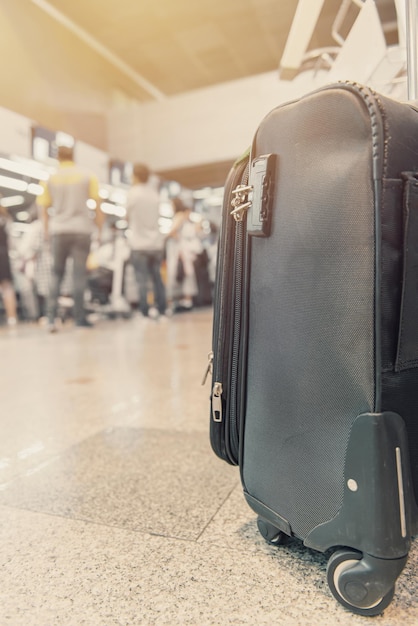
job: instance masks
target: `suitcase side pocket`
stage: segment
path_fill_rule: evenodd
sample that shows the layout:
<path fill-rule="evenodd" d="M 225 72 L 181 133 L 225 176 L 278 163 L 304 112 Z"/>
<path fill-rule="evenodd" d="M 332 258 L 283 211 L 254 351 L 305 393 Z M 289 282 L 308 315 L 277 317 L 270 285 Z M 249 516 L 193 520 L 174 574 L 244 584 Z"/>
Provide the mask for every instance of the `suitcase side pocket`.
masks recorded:
<path fill-rule="evenodd" d="M 397 350 L 395 365 L 395 371 L 399 372 L 408 368 L 418 367 L 418 173 L 407 172 L 402 175 L 405 181 L 403 199 L 403 272 L 401 302 L 400 319 Z"/>

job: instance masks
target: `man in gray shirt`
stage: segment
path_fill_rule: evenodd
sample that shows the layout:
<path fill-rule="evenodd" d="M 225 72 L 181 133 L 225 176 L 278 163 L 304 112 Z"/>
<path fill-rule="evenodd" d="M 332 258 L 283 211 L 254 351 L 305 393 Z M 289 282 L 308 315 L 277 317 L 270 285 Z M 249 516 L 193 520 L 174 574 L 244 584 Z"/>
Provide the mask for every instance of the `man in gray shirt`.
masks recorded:
<path fill-rule="evenodd" d="M 158 192 L 149 184 L 150 170 L 145 164 L 135 164 L 133 168 L 132 186 L 128 193 L 127 202 L 127 218 L 129 225 L 129 241 L 131 249 L 131 258 L 139 288 L 140 310 L 145 317 L 149 317 L 148 290 L 149 281 L 153 282 L 154 304 L 160 315 L 164 315 L 166 308 L 166 298 L 165 289 L 161 275 L 161 264 L 163 259 L 164 243 L 164 238 L 159 229 L 159 208 L 160 200 Z"/>
<path fill-rule="evenodd" d="M 58 149 L 59 166 L 56 173 L 51 176 L 48 182 L 43 184 L 43 192 L 37 199 L 37 204 L 41 206 L 46 238 L 50 237 L 53 260 L 53 267 L 48 304 L 48 331 L 55 332 L 55 319 L 57 312 L 59 293 L 65 270 L 67 258 L 73 257 L 73 279 L 74 317 L 76 326 L 87 327 L 91 325 L 86 318 L 84 307 L 84 293 L 87 281 L 86 261 L 90 250 L 91 238 L 95 221 L 100 233 L 104 215 L 100 209 L 99 186 L 97 178 L 85 172 L 74 164 L 72 149 L 61 145 Z M 94 218 L 88 208 L 87 202 L 90 198 L 96 202 Z M 52 218 L 49 211 L 51 207 Z"/>

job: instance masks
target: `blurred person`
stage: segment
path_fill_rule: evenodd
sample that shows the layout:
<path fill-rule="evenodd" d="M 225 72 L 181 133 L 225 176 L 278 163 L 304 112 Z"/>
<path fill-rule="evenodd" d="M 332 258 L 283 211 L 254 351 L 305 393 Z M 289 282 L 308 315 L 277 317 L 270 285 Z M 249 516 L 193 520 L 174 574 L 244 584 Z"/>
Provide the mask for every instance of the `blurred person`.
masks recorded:
<path fill-rule="evenodd" d="M 48 298 L 47 310 L 48 318 L 48 331 L 56 332 L 55 322 L 58 308 L 58 299 L 68 257 L 73 259 L 73 283 L 74 317 L 75 325 L 79 327 L 89 327 L 93 325 L 87 320 L 84 305 L 84 295 L 87 284 L 87 271 L 86 262 L 90 251 L 91 239 L 95 223 L 100 235 L 104 217 L 100 208 L 99 187 L 97 178 L 79 168 L 74 162 L 72 148 L 59 145 L 58 152 L 59 166 L 57 172 L 51 176 L 47 183 L 42 183 L 43 193 L 38 197 L 37 201 L 42 210 L 42 217 L 44 228 L 44 237 L 46 241 L 50 240 L 51 251 L 53 260 L 51 282 Z M 93 221 L 87 205 L 89 199 L 96 201 L 95 217 Z M 48 209 L 52 209 L 51 217 Z"/>
<path fill-rule="evenodd" d="M 13 283 L 12 273 L 9 254 L 8 229 L 8 225 L 11 220 L 10 216 L 7 210 L 1 203 L 2 198 L 0 195 L 0 287 L 8 325 L 13 327 L 17 322 L 17 306 L 16 295 Z"/>
<path fill-rule="evenodd" d="M 144 317 L 164 315 L 166 311 L 166 293 L 161 274 L 161 267 L 164 251 L 164 238 L 159 228 L 160 206 L 160 195 L 150 180 L 150 169 L 144 164 L 138 163 L 133 166 L 132 186 L 128 193 L 127 200 L 127 219 L 129 226 L 129 242 L 131 249 L 131 259 L 139 289 L 139 308 Z M 150 280 L 153 286 L 154 302 L 154 307 L 150 307 L 148 301 L 148 289 Z"/>
<path fill-rule="evenodd" d="M 101 245 L 93 249 L 88 257 L 87 266 L 89 271 L 88 284 L 91 295 L 93 309 L 97 310 L 98 305 L 102 307 L 101 312 L 113 315 L 121 314 L 126 316 L 132 311 L 125 292 L 127 262 L 130 258 L 131 252 L 125 233 L 117 228 L 115 223 L 108 223 L 106 230 L 102 235 Z M 134 285 L 136 289 L 136 280 L 133 276 Z"/>
<path fill-rule="evenodd" d="M 213 292 L 213 290 L 216 278 L 217 254 L 218 245 L 219 231 L 218 227 L 215 223 L 211 222 L 209 224 L 210 232 L 207 238 L 207 248 L 209 260 L 208 266 L 209 278 Z"/>
<path fill-rule="evenodd" d="M 196 255 L 194 263 L 197 283 L 198 293 L 195 299 L 196 306 L 208 306 L 212 304 L 213 298 L 213 291 L 215 279 L 217 248 L 218 230 L 216 225 L 208 220 L 204 220 L 201 224 L 201 229 L 200 236 L 203 248 L 201 253 Z"/>
<path fill-rule="evenodd" d="M 172 227 L 167 236 L 167 289 L 170 306 L 174 310 L 189 310 L 193 308 L 194 299 L 198 293 L 198 288 L 195 267 L 196 258 L 203 252 L 203 246 L 200 236 L 200 226 L 190 218 L 192 211 L 179 197 L 175 197 L 172 201 L 175 212 L 173 218 Z"/>
<path fill-rule="evenodd" d="M 25 274 L 32 282 L 34 291 L 37 301 L 37 316 L 40 321 L 46 320 L 47 310 L 47 299 L 49 292 L 51 280 L 52 260 L 49 244 L 45 239 L 44 226 L 41 219 L 36 216 L 22 236 L 19 247 L 19 251 L 21 258 L 22 270 Z M 62 283 L 69 282 L 67 277 Z"/>

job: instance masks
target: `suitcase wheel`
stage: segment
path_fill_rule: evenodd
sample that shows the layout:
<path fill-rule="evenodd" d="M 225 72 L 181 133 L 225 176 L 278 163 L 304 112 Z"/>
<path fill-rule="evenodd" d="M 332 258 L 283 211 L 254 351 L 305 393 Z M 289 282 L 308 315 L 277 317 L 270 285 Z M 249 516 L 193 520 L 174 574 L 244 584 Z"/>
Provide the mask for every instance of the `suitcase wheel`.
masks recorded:
<path fill-rule="evenodd" d="M 283 543 L 285 534 L 263 518 L 258 517 L 257 523 L 258 529 L 260 533 L 267 543 L 271 545 L 277 546 Z"/>
<path fill-rule="evenodd" d="M 375 570 L 366 563 L 362 553 L 351 549 L 343 549 L 335 552 L 329 559 L 327 569 L 327 578 L 329 587 L 333 595 L 344 607 L 357 614 L 367 616 L 379 615 L 392 602 L 395 587 L 379 580 L 379 571 Z M 388 591 L 381 593 L 384 588 L 390 587 Z"/>

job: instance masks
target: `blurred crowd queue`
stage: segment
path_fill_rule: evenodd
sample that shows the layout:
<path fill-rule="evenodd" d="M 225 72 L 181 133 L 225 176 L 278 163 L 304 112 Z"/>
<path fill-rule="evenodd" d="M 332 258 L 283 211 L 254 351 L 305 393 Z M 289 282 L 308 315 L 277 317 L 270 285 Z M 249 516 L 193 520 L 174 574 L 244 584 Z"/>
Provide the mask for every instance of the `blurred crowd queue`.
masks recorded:
<path fill-rule="evenodd" d="M 131 189 L 127 193 L 127 228 L 125 232 L 108 223 L 100 207 L 99 186 L 96 178 L 78 167 L 74 161 L 72 149 L 63 146 L 58 149 L 58 170 L 42 185 L 43 191 L 37 198 L 34 218 L 20 238 L 10 236 L 12 221 L 5 208 L 0 204 L 0 322 L 14 327 L 19 321 L 38 321 L 46 326 L 49 332 L 56 332 L 62 323 L 69 319 L 75 326 L 90 327 L 98 317 L 130 316 L 136 311 L 146 318 L 157 319 L 211 304 L 216 267 L 217 229 L 213 223 L 203 220 L 193 212 L 193 207 L 179 197 L 172 198 L 173 216 L 171 230 L 164 235 L 160 228 L 160 194 L 152 181 L 150 169 L 142 163 L 134 164 Z"/>

